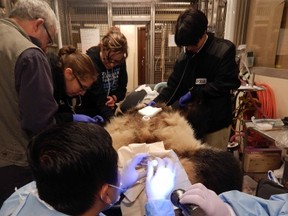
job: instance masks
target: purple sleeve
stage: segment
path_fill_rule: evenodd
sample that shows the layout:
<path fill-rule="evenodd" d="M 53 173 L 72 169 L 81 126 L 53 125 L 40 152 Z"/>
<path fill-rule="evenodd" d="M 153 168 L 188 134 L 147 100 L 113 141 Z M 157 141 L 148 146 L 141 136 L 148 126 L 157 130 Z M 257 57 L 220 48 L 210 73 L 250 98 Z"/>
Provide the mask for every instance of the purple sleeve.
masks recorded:
<path fill-rule="evenodd" d="M 26 50 L 21 54 L 16 63 L 15 70 L 15 80 L 16 90 L 19 96 L 19 103 L 20 117 L 21 125 L 24 130 L 34 134 L 37 133 L 48 126 L 55 124 L 54 116 L 58 108 L 57 104 L 53 96 L 53 81 L 51 72 L 49 64 L 46 57 L 39 49 L 31 48 Z"/>

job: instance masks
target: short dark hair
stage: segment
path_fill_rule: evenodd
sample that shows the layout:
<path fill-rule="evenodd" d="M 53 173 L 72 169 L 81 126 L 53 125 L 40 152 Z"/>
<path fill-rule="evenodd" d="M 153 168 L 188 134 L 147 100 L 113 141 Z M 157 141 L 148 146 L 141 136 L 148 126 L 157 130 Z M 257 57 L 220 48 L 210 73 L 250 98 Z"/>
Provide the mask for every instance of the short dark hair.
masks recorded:
<path fill-rule="evenodd" d="M 208 189 L 213 190 L 217 194 L 232 190 L 237 190 L 241 191 L 243 184 L 243 173 L 239 162 L 232 153 L 215 148 L 207 146 L 206 147 L 197 149 L 194 151 L 187 151 L 178 156 L 183 159 L 187 157 L 188 161 L 184 167 L 187 173 L 193 173 L 191 176 L 195 178 L 190 180 L 192 183 L 199 182 L 203 183 Z"/>
<path fill-rule="evenodd" d="M 95 196 L 105 183 L 115 184 L 118 180 L 118 167 L 117 169 L 118 156 L 112 145 L 112 139 L 105 129 L 95 124 L 83 123 L 76 123 L 72 122 L 54 126 L 44 131 L 32 139 L 28 147 L 28 160 L 31 167 L 36 184 L 38 189 L 39 197 L 58 211 L 62 212 L 69 215 L 79 215 L 91 208 L 95 201 Z"/>
<path fill-rule="evenodd" d="M 206 15 L 201 11 L 197 9 L 191 8 L 189 8 L 180 14 L 177 20 L 175 31 L 175 42 L 179 47 L 182 46 L 196 45 L 207 29 L 208 21 Z"/>

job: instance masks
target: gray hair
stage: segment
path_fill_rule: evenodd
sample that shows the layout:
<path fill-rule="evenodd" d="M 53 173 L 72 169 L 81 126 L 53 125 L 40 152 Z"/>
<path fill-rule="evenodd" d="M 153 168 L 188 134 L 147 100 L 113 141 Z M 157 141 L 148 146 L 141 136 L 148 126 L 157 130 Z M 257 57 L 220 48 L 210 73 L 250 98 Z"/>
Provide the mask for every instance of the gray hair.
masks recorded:
<path fill-rule="evenodd" d="M 56 16 L 54 12 L 48 3 L 43 0 L 19 0 L 15 5 L 11 11 L 10 15 L 8 16 L 11 18 L 17 18 L 25 20 L 30 20 L 39 18 L 43 18 L 44 19 L 47 26 L 49 28 L 53 27 L 56 31 L 57 29 L 57 20 Z"/>

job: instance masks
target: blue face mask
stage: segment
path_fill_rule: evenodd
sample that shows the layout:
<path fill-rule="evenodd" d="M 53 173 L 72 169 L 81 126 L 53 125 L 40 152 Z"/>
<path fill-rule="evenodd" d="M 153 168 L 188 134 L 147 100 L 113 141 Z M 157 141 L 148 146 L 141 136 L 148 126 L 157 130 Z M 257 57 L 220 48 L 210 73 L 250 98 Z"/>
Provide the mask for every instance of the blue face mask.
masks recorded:
<path fill-rule="evenodd" d="M 120 193 L 117 198 L 113 203 L 112 201 L 109 205 L 109 208 L 115 205 L 120 199 Z"/>
<path fill-rule="evenodd" d="M 117 190 L 118 194 L 117 199 L 116 198 L 113 202 L 109 197 L 110 203 L 105 202 L 102 197 L 102 194 L 101 196 L 101 200 L 107 204 L 108 205 L 110 206 L 107 208 L 111 208 L 116 203 L 120 200 L 120 194 L 121 194 L 123 190 L 119 187 L 111 184 L 108 184 L 108 186 L 113 188 Z"/>
<path fill-rule="evenodd" d="M 110 203 L 107 202 L 103 200 L 102 196 L 101 194 L 101 199 L 104 203 L 108 205 L 104 210 L 106 210 L 110 208 L 116 204 L 114 203 L 117 203 L 120 199 L 120 195 L 118 195 L 117 199 L 113 201 L 112 202 L 110 198 L 108 198 L 110 201 Z"/>

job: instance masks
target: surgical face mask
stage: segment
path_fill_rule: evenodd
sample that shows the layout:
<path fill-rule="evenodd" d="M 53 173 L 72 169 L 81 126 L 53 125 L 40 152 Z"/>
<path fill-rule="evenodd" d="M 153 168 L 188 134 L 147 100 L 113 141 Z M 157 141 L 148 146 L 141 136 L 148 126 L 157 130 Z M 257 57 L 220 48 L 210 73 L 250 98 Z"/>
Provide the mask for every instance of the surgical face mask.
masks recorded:
<path fill-rule="evenodd" d="M 108 186 L 113 188 L 117 190 L 118 190 L 118 195 L 117 199 L 113 202 L 111 202 L 110 206 L 112 206 L 120 200 L 120 195 L 123 191 L 124 190 L 120 187 L 110 184 L 108 184 Z"/>
<path fill-rule="evenodd" d="M 120 199 L 120 193 L 117 197 L 117 199 L 113 202 L 111 201 L 110 205 L 109 203 L 109 208 L 115 205 L 115 203 L 117 203 Z"/>
<path fill-rule="evenodd" d="M 101 193 L 101 200 L 107 204 L 108 205 L 110 206 L 106 208 L 108 209 L 112 207 L 112 206 L 120 200 L 120 194 L 121 194 L 123 190 L 119 187 L 111 184 L 108 184 L 108 186 L 114 188 L 115 190 L 116 188 L 118 193 L 117 200 L 116 198 L 113 202 L 110 198 L 109 196 L 108 199 L 110 201 L 109 203 L 103 200 L 102 195 Z"/>

